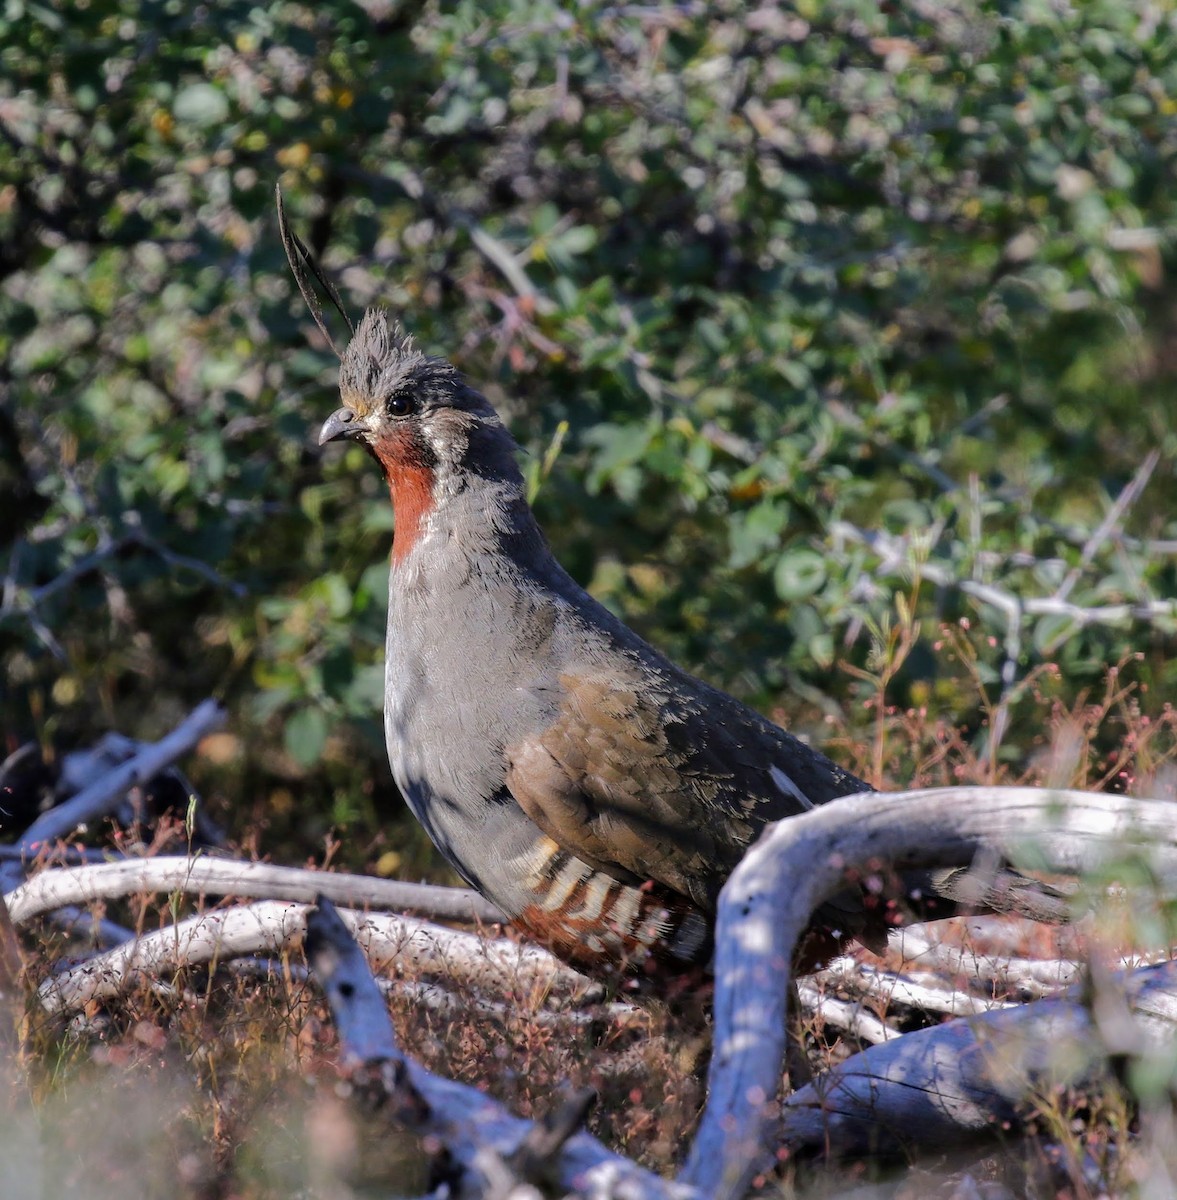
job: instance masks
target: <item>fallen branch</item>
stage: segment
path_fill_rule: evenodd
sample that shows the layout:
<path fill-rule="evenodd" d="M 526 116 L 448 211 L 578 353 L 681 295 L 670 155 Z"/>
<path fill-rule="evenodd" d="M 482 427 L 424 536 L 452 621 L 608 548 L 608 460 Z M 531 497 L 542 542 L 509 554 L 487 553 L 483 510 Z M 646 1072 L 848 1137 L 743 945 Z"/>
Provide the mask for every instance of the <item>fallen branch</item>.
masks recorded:
<path fill-rule="evenodd" d="M 739 1196 L 766 1156 L 784 1059 L 786 1000 L 794 949 L 815 908 L 844 887 L 847 870 L 866 875 L 883 864 L 896 869 L 965 866 L 983 852 L 1015 863 L 1032 850 L 1044 870 L 1079 873 L 1105 866 L 1128 848 L 1147 859 L 1159 880 L 1177 873 L 1177 809 L 1170 803 L 1101 794 L 1021 788 L 962 787 L 881 795 L 854 795 L 772 826 L 739 864 L 721 894 L 716 942 L 715 1046 L 709 1076 L 709 1101 L 681 1178 L 709 1196 Z"/>
<path fill-rule="evenodd" d="M 471 890 L 201 856 L 160 856 L 148 859 L 129 859 L 76 868 L 45 870 L 8 894 L 7 900 L 14 924 L 24 925 L 48 911 L 67 910 L 69 926 L 89 918 L 74 907 L 149 892 L 179 892 L 199 896 L 234 896 L 308 903 L 321 894 L 337 904 L 390 908 L 430 918 L 498 923 L 506 920 L 496 907 Z M 956 1013 L 986 1009 L 994 1005 L 959 991 L 913 991 L 919 986 L 903 977 L 880 972 L 845 959 L 819 975 L 826 984 L 848 986 L 860 994 L 907 1003 L 933 1011 Z M 826 1022 L 873 1043 L 898 1034 L 857 1004 L 827 996 L 811 985 L 802 989 L 806 1007 L 819 1011 Z M 478 1004 L 487 1015 L 506 1015 L 504 1004 L 457 995 L 431 984 L 423 984 L 422 1002 L 443 1011 Z M 126 932 L 103 939 L 108 947 L 129 940 Z M 581 1014 L 585 1023 L 599 1018 L 599 1014 Z"/>
<path fill-rule="evenodd" d="M 487 1017 L 500 1022 L 506 1022 L 521 1015 L 518 1003 L 488 1000 L 466 991 L 457 991 L 437 983 L 406 979 L 387 979 L 379 976 L 376 982 L 386 996 L 404 999 L 419 1007 L 440 1014 L 456 1017 L 474 1015 Z M 565 1007 L 532 1011 L 526 1014 L 528 1022 L 541 1026 L 549 1025 L 566 1029 L 583 1028 L 602 1021 L 609 1021 L 617 1028 L 647 1020 L 647 1014 L 641 1009 L 621 1001 L 604 1005 Z"/>
<path fill-rule="evenodd" d="M 841 1030 L 862 1042 L 877 1044 L 903 1037 L 902 1033 L 865 1008 L 861 1001 L 849 1001 L 826 995 L 811 981 L 805 980 L 798 983 L 798 994 L 800 1003 L 820 1017 L 822 1023 Z"/>
<path fill-rule="evenodd" d="M 819 973 L 814 978 L 826 987 L 837 987 L 884 1006 L 898 1005 L 928 1013 L 940 1013 L 954 1016 L 969 1015 L 1007 1006 L 1015 1002 L 996 999 L 991 995 L 979 996 L 930 973 L 902 973 L 884 970 L 850 959 L 840 959 Z"/>
<path fill-rule="evenodd" d="M 356 938 L 376 966 L 389 965 L 402 974 L 438 973 L 476 987 L 486 986 L 520 997 L 564 999 L 598 996 L 602 989 L 542 948 L 505 939 L 490 939 L 407 917 L 388 914 L 366 914 L 340 910 Z"/>
<path fill-rule="evenodd" d="M 211 820 L 191 783 L 176 766 L 169 766 L 151 778 L 142 780 L 128 791 L 122 802 L 109 811 L 109 815 L 124 826 L 150 823 L 153 817 L 152 802 L 157 813 L 169 809 L 186 822 L 189 841 L 199 847 L 220 846 L 225 842 L 224 832 Z M 116 732 L 107 732 L 90 748 L 64 754 L 60 758 L 60 770 L 55 790 L 61 803 L 76 795 L 143 751 L 145 744 Z"/>
<path fill-rule="evenodd" d="M 384 1001 L 361 952 L 349 934 L 349 922 L 327 900 L 307 915 L 306 951 L 311 971 L 326 993 L 350 1075 L 371 1103 L 390 1105 L 399 1120 L 446 1151 L 451 1169 L 458 1168 L 462 1195 L 489 1195 L 493 1184 L 499 1195 L 527 1195 L 521 1185 L 542 1181 L 592 1200 L 657 1200 L 662 1197 L 684 1200 L 697 1196 L 691 1189 L 667 1182 L 606 1149 L 593 1137 L 577 1130 L 584 1106 L 565 1105 L 547 1127 L 514 1116 L 487 1095 L 469 1086 L 439 1078 L 417 1065 L 398 1050 Z"/>
<path fill-rule="evenodd" d="M 1027 1103 L 1059 1086 L 1082 1086 L 1106 1074 L 1109 1054 L 1170 1053 L 1177 1026 L 1177 963 L 1168 962 L 1113 977 L 1102 990 L 1114 1009 L 1110 1015 L 1088 1007 L 1082 989 L 1072 989 L 1067 998 L 1055 998 L 918 1031 L 855 1055 L 785 1100 L 778 1144 L 792 1155 L 892 1155 L 957 1147 L 971 1135 L 1023 1126 Z"/>
<path fill-rule="evenodd" d="M 50 1015 L 69 1015 L 93 1001 L 108 1001 L 126 992 L 141 972 L 165 973 L 243 954 L 280 953 L 300 930 L 305 907 L 268 901 L 199 916 L 132 940 L 47 978 L 38 988 L 38 999 Z"/>
<path fill-rule="evenodd" d="M 69 1014 L 94 1001 L 110 1001 L 127 990 L 140 972 L 167 972 L 245 955 L 281 953 L 301 928 L 306 905 L 261 901 L 193 917 L 136 939 L 54 975 L 43 982 L 37 992 L 43 1008 L 50 1014 Z M 411 974 L 442 973 L 471 987 L 488 987 L 535 999 L 594 996 L 600 989 L 544 950 L 499 939 L 491 940 L 406 917 L 343 910 L 341 915 L 372 960 Z"/>
<path fill-rule="evenodd" d="M 201 856 L 162 856 L 71 868 L 45 870 L 8 894 L 7 901 L 15 924 L 22 925 L 42 913 L 62 907 L 156 891 L 311 902 L 320 894 L 337 903 L 412 911 L 433 918 L 499 923 L 505 919 L 498 909 L 473 891 L 434 885 L 407 883 L 371 877 Z"/>
<path fill-rule="evenodd" d="M 721 896 L 716 965 L 716 1034 L 708 1103 L 681 1182 L 707 1196 L 741 1196 L 749 1177 L 770 1158 L 779 1115 L 776 1099 L 784 1058 L 786 997 L 792 953 L 816 906 L 845 887 L 846 872 L 865 878 L 886 866 L 900 870 L 965 866 L 975 861 L 1017 861 L 1026 854 L 1044 870 L 1081 873 L 1122 861 L 1126 850 L 1146 858 L 1161 887 L 1177 879 L 1177 825 L 1173 804 L 1098 794 L 1019 788 L 955 788 L 902 794 L 853 796 L 774 826 L 739 865 Z M 39 996 L 47 1012 L 62 1014 L 118 995 L 138 973 L 196 966 L 234 955 L 281 952 L 302 925 L 304 906 L 266 901 L 200 916 L 139 939 L 44 981 Z M 345 912 L 340 914 L 373 960 L 391 962 L 421 990 L 421 975 L 440 974 L 470 988 L 492 986 L 538 1003 L 552 993 L 583 996 L 588 982 L 540 949 L 480 938 L 408 918 Z M 22 919 L 61 900 L 59 886 L 143 886 L 142 862 L 42 873 L 59 877 L 35 891 L 39 878 L 12 896 Z M 249 891 L 238 872 L 255 866 L 197 858 L 165 862 L 155 880 L 199 891 L 215 878 L 230 891 Z M 849 1095 L 855 1067 L 817 1082 L 805 1095 L 828 1098 L 832 1086 Z M 881 1114 L 854 1115 L 846 1104 L 846 1128 L 864 1129 Z M 858 1021 L 860 1031 L 885 1039 L 890 1031 Z M 486 1100 L 453 1101 L 461 1115 Z M 969 1117 L 956 1131 L 983 1128 L 982 1118 Z M 911 1034 L 866 1053 L 906 1046 Z M 315 885 L 336 878 L 329 873 L 307 872 Z M 286 883 L 297 873 L 253 876 Z M 833 1007 L 833 1019 L 853 1020 L 852 1012 Z M 798 1114 L 817 1104 L 793 1102 Z M 935 1074 L 924 1090 L 936 1096 Z M 432 1080 L 441 1089 L 461 1086 Z M 193 881 L 207 869 L 205 885 Z"/>
<path fill-rule="evenodd" d="M 135 937 L 134 931 L 106 918 L 97 916 L 91 910 L 75 905 L 67 905 L 48 914 L 50 923 L 70 937 L 87 939 L 93 948 L 100 951 L 113 948 Z"/>
<path fill-rule="evenodd" d="M 30 857 L 35 856 L 42 844 L 68 836 L 80 825 L 104 816 L 119 804 L 133 785 L 149 780 L 188 752 L 207 734 L 222 725 L 226 713 L 215 700 L 205 700 L 180 725 L 158 742 L 144 746 L 138 754 L 101 778 L 66 802 L 47 811 L 25 831 L 18 843 L 21 850 Z"/>
<path fill-rule="evenodd" d="M 1013 954 L 1007 955 L 934 940 L 926 929 L 913 927 L 902 930 L 892 941 L 890 949 L 925 972 L 935 967 L 941 973 L 968 979 L 971 984 L 988 990 L 1003 989 L 1014 993 L 1023 1001 L 1059 994 L 1080 978 L 1086 966 L 1075 958 L 1027 958 Z M 1125 968 L 1140 964 L 1123 961 L 1119 965 Z"/>

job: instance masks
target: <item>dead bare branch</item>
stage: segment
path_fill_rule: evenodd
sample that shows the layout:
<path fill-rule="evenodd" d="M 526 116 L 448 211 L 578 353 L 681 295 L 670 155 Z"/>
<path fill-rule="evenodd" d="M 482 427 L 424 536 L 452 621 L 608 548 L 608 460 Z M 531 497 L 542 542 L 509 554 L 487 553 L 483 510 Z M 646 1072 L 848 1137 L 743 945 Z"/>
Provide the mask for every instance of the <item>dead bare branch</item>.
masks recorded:
<path fill-rule="evenodd" d="M 1098 794 L 1021 788 L 954 788 L 897 794 L 854 796 L 779 824 L 749 852 L 721 895 L 716 966 L 716 1033 L 709 1102 L 681 1182 L 705 1196 L 741 1196 L 749 1178 L 776 1150 L 790 956 L 816 905 L 845 887 L 848 870 L 860 879 L 893 868 L 902 870 L 1030 861 L 1049 871 L 1080 873 L 1123 861 L 1129 852 L 1145 859 L 1160 888 L 1177 885 L 1177 826 L 1172 803 Z M 567 998 L 592 994 L 591 985 L 544 951 L 503 940 L 492 941 L 405 917 L 344 911 L 340 916 L 373 960 L 391 963 L 430 1003 L 428 975 L 468 989 L 494 988 L 537 1005 L 553 994 Z M 47 1012 L 61 1014 L 119 995 L 138 972 L 165 972 L 244 954 L 280 954 L 300 931 L 305 907 L 271 900 L 191 918 L 60 973 L 43 983 L 38 996 Z M 342 895 L 362 895 L 375 881 L 198 857 L 137 861 L 44 872 L 11 896 L 15 920 L 24 921 L 73 897 L 90 899 L 159 888 L 197 893 L 252 894 L 259 890 L 338 886 Z M 904 1054 L 856 1063 L 811 1085 L 791 1104 L 788 1130 L 811 1129 L 814 1113 L 836 1089 L 840 1135 L 851 1145 L 874 1121 L 884 1139 L 891 1125 L 910 1126 L 913 1098 L 897 1118 L 876 1107 L 870 1114 L 847 1099 L 879 1080 L 937 1100 L 936 1055 L 915 1044 Z M 958 1012 L 982 1007 L 975 999 L 893 973 L 869 973 L 862 989 L 888 988 L 908 1005 Z M 1005 1119 L 1010 1097 L 1000 1092 L 985 1111 L 988 1082 L 974 1073 L 973 1091 L 942 1119 L 943 1138 L 954 1124 L 958 1137 Z M 859 1005 L 833 1000 L 826 1019 L 846 1023 L 867 1040 L 889 1040 L 870 1054 L 908 1045 Z M 492 1141 L 495 1162 L 509 1180 L 518 1142 Z M 807 1134 L 789 1132 L 790 1144 L 808 1150 Z M 476 1102 L 468 1097 L 457 1104 L 464 1121 Z M 1076 1016 L 1066 1013 L 1059 1033 L 1072 1030 Z M 1015 1016 L 1020 1010 L 985 1015 L 984 1020 Z M 922 953 L 932 947 L 913 940 L 908 948 Z M 922 1063 L 932 1074 L 915 1086 Z M 995 1036 L 1017 1026 L 994 1023 Z M 946 1047 L 965 1035 L 946 1032 Z M 459 1087 L 430 1077 L 439 1089 Z"/>
<path fill-rule="evenodd" d="M 37 993 L 44 1009 L 51 1014 L 68 1014 L 93 1001 L 108 1001 L 125 992 L 140 972 L 168 972 L 244 955 L 282 953 L 301 928 L 307 905 L 268 901 L 199 915 L 129 942 L 46 979 Z M 469 986 L 536 998 L 597 995 L 600 989 L 544 950 L 499 939 L 487 939 L 406 917 L 343 910 L 341 914 L 366 952 L 378 964 L 391 964 L 412 975 L 436 972 Z"/>
<path fill-rule="evenodd" d="M 816 1013 L 824 1024 L 840 1029 L 862 1042 L 877 1044 L 900 1038 L 903 1034 L 869 1011 L 861 1001 L 849 1001 L 826 995 L 811 981 L 799 981 L 798 990 L 799 1002 L 806 1008 Z"/>
<path fill-rule="evenodd" d="M 14 922 L 21 926 L 42 913 L 68 905 L 86 904 L 135 894 L 164 891 L 200 895 L 232 896 L 310 902 L 318 895 L 355 907 L 368 906 L 412 912 L 433 918 L 500 923 L 505 919 L 498 909 L 471 890 L 410 883 L 363 876 L 199 856 L 165 856 L 43 871 L 10 893 L 7 898 Z"/>
<path fill-rule="evenodd" d="M 145 746 L 131 759 L 98 780 L 66 802 L 46 812 L 27 829 L 18 844 L 30 857 L 35 856 L 40 845 L 69 835 L 81 824 L 97 819 L 111 811 L 134 784 L 149 780 L 189 751 L 208 733 L 220 726 L 226 717 L 224 711 L 216 701 L 210 699 L 197 706 L 180 725 L 158 742 Z"/>
<path fill-rule="evenodd" d="M 432 1075 L 399 1051 L 382 997 L 363 955 L 349 934 L 349 923 L 325 900 L 307 918 L 307 953 L 312 972 L 324 987 L 339 1034 L 343 1055 L 352 1064 L 351 1075 L 371 1102 L 390 1104 L 397 1118 L 446 1148 L 451 1165 L 460 1169 L 464 1194 L 489 1195 L 496 1184 L 500 1195 L 517 1194 L 513 1188 L 539 1178 L 590 1200 L 656 1200 L 660 1197 L 688 1200 L 697 1195 L 690 1189 L 667 1182 L 605 1149 L 594 1137 L 576 1130 L 584 1109 L 563 1105 L 551 1125 L 539 1126 L 511 1115 L 500 1104 L 476 1089 Z"/>
<path fill-rule="evenodd" d="M 833 1157 L 861 1154 L 886 1155 L 958 1146 L 970 1136 L 1021 1126 L 1028 1101 L 1058 1086 L 1077 1086 L 1106 1074 L 1109 1053 L 1145 1053 L 1171 1047 L 1177 1027 L 1177 964 L 1168 962 L 1116 976 L 1106 993 L 1125 1005 L 1124 1011 L 1100 1018 L 1098 1005 L 1093 1013 L 1081 989 L 1071 989 L 1067 996 L 998 1011 L 916 1032 L 858 1054 L 785 1100 L 779 1144 L 791 1153 Z"/>
<path fill-rule="evenodd" d="M 709 1077 L 709 1101 L 681 1178 L 710 1196 L 739 1196 L 765 1157 L 775 1113 L 785 1049 L 785 1010 L 793 951 L 815 907 L 844 887 L 847 870 L 867 874 L 884 866 L 902 869 L 967 865 L 983 852 L 1016 863 L 1029 854 L 1047 870 L 1078 873 L 1106 866 L 1129 850 L 1147 860 L 1157 879 L 1172 881 L 1177 867 L 1177 826 L 1172 803 L 1101 794 L 1036 789 L 963 787 L 881 795 L 857 795 L 774 825 L 748 853 L 728 882 L 720 898 L 716 956 L 715 1045 Z"/>

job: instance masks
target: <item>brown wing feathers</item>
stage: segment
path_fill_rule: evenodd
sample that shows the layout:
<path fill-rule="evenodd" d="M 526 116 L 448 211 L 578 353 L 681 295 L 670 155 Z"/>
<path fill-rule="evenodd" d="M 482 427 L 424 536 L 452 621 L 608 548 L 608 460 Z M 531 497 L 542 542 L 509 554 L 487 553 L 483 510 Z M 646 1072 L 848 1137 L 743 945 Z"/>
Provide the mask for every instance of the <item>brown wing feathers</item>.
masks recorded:
<path fill-rule="evenodd" d="M 722 788 L 732 787 L 731 773 L 716 770 L 696 748 L 687 749 L 692 730 L 674 728 L 682 723 L 667 703 L 601 678 L 562 676 L 564 699 L 553 722 L 508 748 L 507 786 L 527 815 L 558 844 L 623 881 L 651 879 L 688 897 L 707 909 L 713 908 L 717 889 L 717 864 L 737 862 L 756 830 L 752 822 L 731 819 L 730 806 L 717 803 Z"/>

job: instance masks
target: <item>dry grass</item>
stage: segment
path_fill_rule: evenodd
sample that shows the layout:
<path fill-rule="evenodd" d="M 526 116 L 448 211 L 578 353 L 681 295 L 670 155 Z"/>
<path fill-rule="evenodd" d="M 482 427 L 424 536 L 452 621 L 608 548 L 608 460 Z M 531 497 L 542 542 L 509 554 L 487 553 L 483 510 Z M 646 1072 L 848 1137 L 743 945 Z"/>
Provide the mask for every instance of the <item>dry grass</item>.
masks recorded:
<path fill-rule="evenodd" d="M 61 1024 L 29 1010 L 19 1050 L 8 1052 L 0 1158 L 17 1172 L 4 1182 L 4 1196 L 20 1196 L 20 1169 L 34 1160 L 30 1113 L 36 1113 L 49 1193 L 94 1200 L 265 1200 L 298 1196 L 337 1200 L 367 1195 L 420 1195 L 429 1189 L 429 1157 L 415 1140 L 347 1103 L 334 1062 L 334 1037 L 323 1003 L 296 972 L 260 979 L 223 969 L 143 983 L 120 1003 Z M 601 1095 L 589 1125 L 607 1144 L 667 1174 L 685 1154 L 701 1105 L 706 1036 L 656 1005 L 623 1022 L 603 1016 L 587 1024 L 553 1023 L 540 998 L 519 992 L 496 1015 L 465 1009 L 440 1013 L 394 991 L 390 1006 L 401 1046 L 436 1072 L 483 1087 L 522 1115 L 543 1115 L 564 1089 L 591 1086 Z M 878 693 L 865 739 L 835 729 L 841 757 L 869 771 L 877 766 L 879 783 L 1018 782 L 1171 794 L 1177 718 L 1170 706 L 1150 711 L 1130 681 L 1131 662 L 1110 672 L 1105 691 L 1066 708 L 1052 697 L 1048 670 L 1029 682 L 1000 747 L 983 746 L 919 706 L 893 707 Z M 1036 1135 L 965 1152 L 952 1160 L 890 1166 L 862 1162 L 831 1174 L 788 1166 L 765 1189 L 814 1195 L 881 1175 L 889 1180 L 880 1197 L 1018 1196 L 1091 1198 L 1132 1194 L 1138 1180 L 1176 1158 L 1169 1073 L 1154 1064 L 1148 1080 L 1133 1063 L 1119 1063 L 1121 1073 L 1092 1094 L 1041 1094 L 1032 1109 Z M 1133 946 L 1151 950 L 1169 938 L 1168 909 L 1147 897 L 1104 906 L 1102 919 L 1062 931 L 1012 922 L 944 922 L 938 935 L 968 956 L 997 952 L 1047 958 L 1065 952 L 1105 957 Z M 44 925 L 24 938 L 29 978 L 41 979 L 70 948 Z M 161 926 L 179 915 L 174 901 L 137 899 L 106 914 L 139 929 Z M 821 1068 L 859 1049 L 853 1041 L 815 1021 L 808 1030 L 811 1059 Z M 893 949 L 881 965 L 910 969 Z M 930 1020 L 904 1011 L 904 1029 Z"/>

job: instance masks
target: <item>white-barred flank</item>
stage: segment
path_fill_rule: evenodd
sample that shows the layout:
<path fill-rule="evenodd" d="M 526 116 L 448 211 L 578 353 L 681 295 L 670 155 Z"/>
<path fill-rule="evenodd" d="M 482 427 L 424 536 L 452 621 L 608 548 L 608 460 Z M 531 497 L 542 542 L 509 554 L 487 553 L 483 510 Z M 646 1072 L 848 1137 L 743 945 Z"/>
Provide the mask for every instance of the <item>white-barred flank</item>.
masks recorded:
<path fill-rule="evenodd" d="M 670 912 L 659 898 L 644 890 L 623 883 L 563 850 L 551 839 L 543 836 L 518 863 L 527 888 L 535 896 L 530 919 L 524 914 L 524 923 L 535 924 L 536 909 L 549 920 L 543 923 L 559 929 L 567 939 L 575 939 L 585 951 L 624 961 L 662 947 L 684 962 L 695 962 L 706 943 L 709 928 L 703 915 L 693 911 L 677 914 Z"/>

